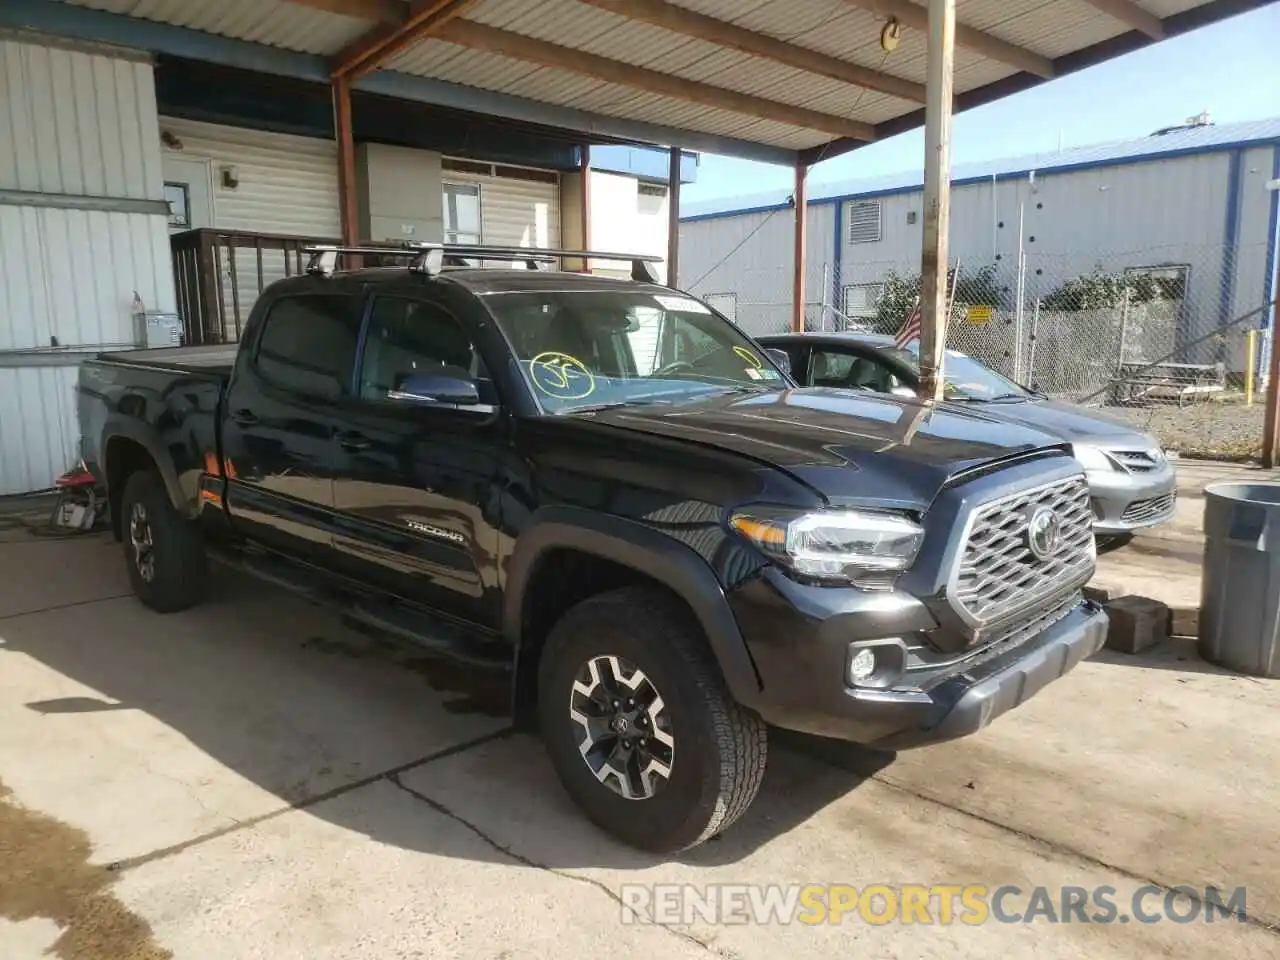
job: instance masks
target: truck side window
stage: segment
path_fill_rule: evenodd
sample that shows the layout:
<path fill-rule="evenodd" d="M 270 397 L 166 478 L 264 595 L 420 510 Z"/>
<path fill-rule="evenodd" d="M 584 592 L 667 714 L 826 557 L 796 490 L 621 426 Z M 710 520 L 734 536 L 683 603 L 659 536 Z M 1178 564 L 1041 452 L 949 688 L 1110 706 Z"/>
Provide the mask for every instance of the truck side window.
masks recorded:
<path fill-rule="evenodd" d="M 266 317 L 254 361 L 258 373 L 269 382 L 299 394 L 333 400 L 342 394 L 354 366 L 360 319 L 354 296 L 339 294 L 285 296 L 272 305 Z"/>
<path fill-rule="evenodd" d="M 382 400 L 391 391 L 401 386 L 405 378 L 416 373 L 446 372 L 476 381 L 481 403 L 497 403 L 496 392 L 486 367 L 461 324 L 444 308 L 429 302 L 401 297 L 378 297 L 373 304 L 364 348 L 359 381 L 359 393 L 363 399 Z"/>

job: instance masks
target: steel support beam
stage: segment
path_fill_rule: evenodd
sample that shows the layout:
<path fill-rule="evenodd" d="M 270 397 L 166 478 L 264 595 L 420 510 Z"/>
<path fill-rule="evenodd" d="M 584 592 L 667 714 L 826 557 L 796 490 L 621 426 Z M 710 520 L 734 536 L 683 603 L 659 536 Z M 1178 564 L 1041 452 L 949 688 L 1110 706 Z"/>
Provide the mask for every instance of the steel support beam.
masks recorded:
<path fill-rule="evenodd" d="M 351 81 L 348 75 L 340 75 L 332 78 L 331 84 L 334 104 L 334 122 L 338 151 L 338 180 L 340 207 L 341 235 L 344 245 L 356 245 L 359 239 L 355 151 L 351 107 Z"/>
<path fill-rule="evenodd" d="M 929 17 L 925 143 L 924 214 L 921 272 L 920 396 L 927 400 L 938 400 L 942 397 L 944 352 L 948 317 L 947 278 L 948 271 L 950 204 L 950 141 L 952 116 L 955 31 L 955 0 L 929 0 Z"/>
<path fill-rule="evenodd" d="M 669 156 L 668 193 L 668 248 L 666 264 L 666 277 L 668 286 L 679 287 L 679 215 L 681 184 L 680 169 L 682 152 L 679 146 L 671 146 Z"/>
<path fill-rule="evenodd" d="M 805 328 L 807 249 L 807 181 L 809 166 L 798 161 L 795 166 L 795 180 L 794 199 L 795 213 L 793 247 L 793 280 L 792 329 L 796 332 L 803 332 Z"/>

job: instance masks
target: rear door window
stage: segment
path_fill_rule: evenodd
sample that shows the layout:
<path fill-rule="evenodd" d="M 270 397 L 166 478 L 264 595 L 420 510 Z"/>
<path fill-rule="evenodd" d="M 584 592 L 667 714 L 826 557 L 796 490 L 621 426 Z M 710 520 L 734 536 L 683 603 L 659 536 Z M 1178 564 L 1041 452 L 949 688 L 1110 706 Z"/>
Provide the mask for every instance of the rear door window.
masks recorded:
<path fill-rule="evenodd" d="M 342 294 L 317 294 L 282 297 L 269 308 L 259 340 L 254 365 L 260 376 L 270 383 L 303 396 L 325 399 L 337 399 L 346 391 L 354 366 L 361 318 L 356 297 Z"/>

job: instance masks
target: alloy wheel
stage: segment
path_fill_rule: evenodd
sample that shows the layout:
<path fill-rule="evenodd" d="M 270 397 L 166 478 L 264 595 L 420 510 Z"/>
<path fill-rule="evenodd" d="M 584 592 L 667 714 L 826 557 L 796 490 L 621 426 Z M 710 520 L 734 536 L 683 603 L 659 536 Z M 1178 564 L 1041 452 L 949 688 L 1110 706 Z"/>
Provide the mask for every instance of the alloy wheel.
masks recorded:
<path fill-rule="evenodd" d="M 129 524 L 129 534 L 136 567 L 143 581 L 150 583 L 155 575 L 155 553 L 151 527 L 145 506 L 140 502 L 135 502 L 131 508 Z"/>
<path fill-rule="evenodd" d="M 653 797 L 670 779 L 674 761 L 675 741 L 663 698 L 652 681 L 640 668 L 617 656 L 597 656 L 583 664 L 575 678 L 570 694 L 569 717 L 582 730 L 578 740 L 579 752 L 594 776 L 604 785 L 626 799 L 647 799 Z"/>

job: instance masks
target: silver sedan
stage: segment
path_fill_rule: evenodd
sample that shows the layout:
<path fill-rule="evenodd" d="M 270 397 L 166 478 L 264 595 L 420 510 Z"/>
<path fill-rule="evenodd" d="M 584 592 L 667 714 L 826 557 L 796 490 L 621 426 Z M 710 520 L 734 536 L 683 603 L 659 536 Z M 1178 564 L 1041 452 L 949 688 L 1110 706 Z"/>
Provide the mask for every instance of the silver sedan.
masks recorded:
<path fill-rule="evenodd" d="M 945 365 L 948 400 L 981 405 L 984 413 L 1057 435 L 1068 442 L 1087 475 L 1091 494 L 1095 534 L 1118 537 L 1163 522 L 1173 515 L 1177 484 L 1173 467 L 1156 439 L 1094 409 L 1054 401 L 1019 386 L 966 354 L 948 350 Z M 809 333 L 759 337 L 758 341 L 769 350 L 785 352 L 792 375 L 801 385 L 874 391 L 914 397 L 918 386 L 918 364 L 915 352 L 897 347 L 890 336 L 862 333 Z"/>

